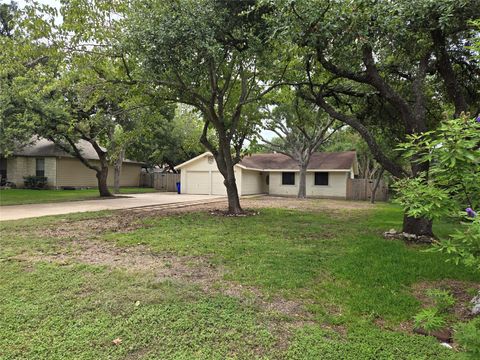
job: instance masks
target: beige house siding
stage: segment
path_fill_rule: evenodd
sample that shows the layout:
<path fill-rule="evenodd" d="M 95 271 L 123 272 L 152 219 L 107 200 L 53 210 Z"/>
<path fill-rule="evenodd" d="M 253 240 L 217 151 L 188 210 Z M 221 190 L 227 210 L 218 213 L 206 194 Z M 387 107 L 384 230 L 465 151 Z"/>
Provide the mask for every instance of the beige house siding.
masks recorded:
<path fill-rule="evenodd" d="M 141 164 L 127 163 L 123 163 L 122 168 L 120 179 L 120 186 L 125 187 L 136 187 L 140 186 L 141 168 Z M 110 184 L 111 181 L 111 186 L 113 186 L 114 172 L 113 166 L 109 170 L 109 175 L 110 173 L 108 180 Z"/>
<path fill-rule="evenodd" d="M 57 163 L 56 158 L 52 157 L 43 158 L 45 159 L 44 165 L 45 163 L 45 175 L 47 178 L 47 183 L 48 187 L 50 187 L 54 188 L 57 186 L 56 181 L 57 171 L 56 167 Z M 34 166 L 35 168 L 35 164 L 34 162 Z"/>
<path fill-rule="evenodd" d="M 269 194 L 274 195 L 295 196 L 298 192 L 298 186 L 299 178 L 297 172 L 295 175 L 295 185 L 282 185 L 282 172 L 270 172 L 269 177 Z"/>
<path fill-rule="evenodd" d="M 57 158 L 57 180 L 56 187 L 63 187 L 68 186 L 77 187 L 97 187 L 98 185 L 95 171 L 87 167 L 78 160 L 71 158 Z M 124 163 L 122 169 L 120 180 L 120 186 L 124 187 L 127 186 L 139 186 L 141 165 L 140 164 Z M 109 168 L 108 178 L 107 182 L 109 186 L 113 186 L 114 170 L 111 165 Z M 95 165 L 99 165 L 99 161 L 91 160 L 91 163 Z"/>
<path fill-rule="evenodd" d="M 241 195 L 245 195 L 258 194 L 265 192 L 262 184 L 266 182 L 265 177 L 261 172 L 243 169 L 242 168 L 241 175 Z"/>
<path fill-rule="evenodd" d="M 97 183 L 96 174 L 94 170 L 88 168 L 79 161 L 80 160 L 69 158 L 58 158 L 57 161 L 57 187 L 71 186 L 74 187 L 96 187 Z M 92 161 L 92 163 L 96 163 L 96 161 Z"/>
<path fill-rule="evenodd" d="M 350 172 L 329 172 L 329 185 L 324 186 L 314 185 L 314 172 L 307 172 L 306 183 L 306 196 L 341 198 L 346 198 L 346 188 L 347 178 L 350 177 Z M 270 172 L 270 177 L 269 194 L 273 195 L 294 196 L 298 195 L 299 177 L 299 173 L 295 172 L 295 185 L 282 185 L 282 172 Z"/>
<path fill-rule="evenodd" d="M 346 198 L 347 180 L 349 177 L 349 172 L 329 172 L 329 185 L 314 185 L 314 173 L 307 173 L 306 184 L 306 192 L 307 196 L 330 197 Z"/>
<path fill-rule="evenodd" d="M 18 157 L 8 158 L 7 161 L 7 177 L 8 181 L 15 183 L 18 188 L 24 188 L 24 177 L 29 176 L 36 176 L 36 157 Z M 44 159 L 44 165 L 45 175 L 47 178 L 47 183 L 49 187 L 56 187 L 56 158 L 52 157 L 37 157 Z"/>
<path fill-rule="evenodd" d="M 23 187 L 23 176 L 27 176 L 28 173 L 27 168 L 27 158 L 23 157 L 16 157 L 12 158 L 7 158 L 7 178 L 9 182 L 15 183 L 17 187 Z"/>

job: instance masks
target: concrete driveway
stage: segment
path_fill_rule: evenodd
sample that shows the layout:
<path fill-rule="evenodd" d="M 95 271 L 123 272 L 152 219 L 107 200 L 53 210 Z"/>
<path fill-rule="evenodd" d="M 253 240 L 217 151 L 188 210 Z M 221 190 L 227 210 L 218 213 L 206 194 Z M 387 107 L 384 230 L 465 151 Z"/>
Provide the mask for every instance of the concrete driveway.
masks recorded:
<path fill-rule="evenodd" d="M 113 210 L 167 205 L 172 204 L 204 203 L 224 198 L 224 196 L 204 195 L 192 195 L 160 192 L 154 193 L 130 194 L 114 198 L 53 203 L 35 204 L 0 206 L 0 221 L 21 219 L 51 215 L 56 215 L 80 212 L 107 210 Z"/>

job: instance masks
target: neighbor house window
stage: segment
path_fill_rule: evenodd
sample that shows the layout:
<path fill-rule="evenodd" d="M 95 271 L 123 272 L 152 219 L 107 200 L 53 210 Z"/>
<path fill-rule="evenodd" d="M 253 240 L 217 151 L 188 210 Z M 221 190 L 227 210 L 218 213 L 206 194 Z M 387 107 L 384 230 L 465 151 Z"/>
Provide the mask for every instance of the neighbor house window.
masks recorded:
<path fill-rule="evenodd" d="M 0 158 L 0 179 L 6 179 L 7 177 L 7 159 L 5 158 Z"/>
<path fill-rule="evenodd" d="M 45 175 L 45 160 L 42 158 L 37 158 L 36 161 L 36 176 L 39 176 L 44 177 Z"/>
<path fill-rule="evenodd" d="M 329 179 L 328 172 L 315 172 L 315 180 L 314 184 L 317 185 L 328 185 L 329 183 Z"/>
<path fill-rule="evenodd" d="M 295 185 L 295 173 L 293 172 L 283 172 L 282 175 L 282 185 Z"/>

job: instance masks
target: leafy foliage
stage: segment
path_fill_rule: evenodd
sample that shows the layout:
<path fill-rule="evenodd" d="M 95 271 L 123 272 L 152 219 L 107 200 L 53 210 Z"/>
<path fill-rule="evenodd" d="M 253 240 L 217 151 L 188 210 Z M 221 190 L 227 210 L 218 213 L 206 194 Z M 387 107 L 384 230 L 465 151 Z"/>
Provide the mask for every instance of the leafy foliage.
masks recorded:
<path fill-rule="evenodd" d="M 455 340 L 458 342 L 466 353 L 468 359 L 478 359 L 480 356 L 480 317 L 478 317 L 466 323 L 460 324 L 456 327 L 454 335 Z"/>
<path fill-rule="evenodd" d="M 433 219 L 447 215 L 458 217 L 460 211 L 467 208 L 480 209 L 480 122 L 465 116 L 458 119 L 448 120 L 442 123 L 437 130 L 418 135 L 409 136 L 409 142 L 399 146 L 407 157 L 415 156 L 418 162 L 427 161 L 431 163 L 429 174 L 423 173 L 421 178 L 400 180 L 395 186 L 398 192 L 398 201 L 409 215 L 416 217 L 424 216 Z M 450 254 L 457 263 L 461 262 L 480 269 L 480 223 L 478 216 L 473 220 L 467 215 L 462 215 L 466 220 L 463 225 L 464 230 L 458 230 L 448 239 L 440 242 L 437 249 Z"/>
<path fill-rule="evenodd" d="M 440 313 L 445 313 L 453 307 L 455 303 L 455 299 L 453 295 L 447 290 L 437 289 L 430 289 L 427 291 L 427 295 L 434 301 L 436 307 Z"/>
<path fill-rule="evenodd" d="M 477 216 L 472 222 L 471 219 L 465 219 L 469 222 L 463 224 L 464 230 L 457 230 L 452 234 L 451 234 L 449 239 L 444 239 L 437 244 L 436 249 L 449 255 L 453 261 L 457 264 L 461 263 L 474 268 L 480 271 L 480 218 Z"/>
<path fill-rule="evenodd" d="M 271 48 L 266 25 L 262 18 L 268 7 L 255 7 L 256 1 L 190 0 L 152 2 L 138 0 L 133 2 L 127 17 L 127 33 L 125 45 L 142 65 L 137 75 L 138 80 L 151 86 L 151 91 L 161 99 L 193 106 L 201 113 L 204 127 L 200 139 L 202 143 L 214 156 L 219 170 L 225 180 L 229 202 L 229 211 L 237 213 L 241 211 L 233 167 L 240 159 L 246 137 L 253 133 L 255 124 L 259 121 L 254 103 L 267 92 L 273 76 L 267 76 L 269 68 L 267 60 Z M 211 142 L 207 135 L 209 129 L 214 129 L 218 142 Z"/>
<path fill-rule="evenodd" d="M 24 185 L 26 189 L 46 189 L 47 187 L 47 177 L 41 176 L 28 176 L 24 177 Z"/>
<path fill-rule="evenodd" d="M 197 110 L 190 106 L 178 104 L 172 113 L 168 115 L 170 121 L 158 121 L 158 115 L 151 116 L 147 115 L 143 116 L 144 130 L 133 139 L 132 145 L 127 150 L 127 157 L 143 161 L 152 166 L 162 166 L 166 163 L 171 170 L 177 165 L 198 155 L 204 151 L 204 147 L 200 144 L 199 140 L 202 134 L 203 126 L 203 120 Z M 210 142 L 215 143 L 215 135 L 209 132 Z"/>
<path fill-rule="evenodd" d="M 438 309 L 434 308 L 427 308 L 422 310 L 414 317 L 414 321 L 415 327 L 419 328 L 423 328 L 425 331 L 429 332 L 436 331 L 442 329 L 446 325 L 446 321 L 443 315 L 441 315 Z"/>

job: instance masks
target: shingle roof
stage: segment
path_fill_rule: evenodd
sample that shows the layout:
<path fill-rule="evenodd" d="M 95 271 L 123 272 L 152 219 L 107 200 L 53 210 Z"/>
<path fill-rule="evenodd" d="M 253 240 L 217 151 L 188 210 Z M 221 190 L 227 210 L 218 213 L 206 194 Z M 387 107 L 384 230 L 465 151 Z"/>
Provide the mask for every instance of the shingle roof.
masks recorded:
<path fill-rule="evenodd" d="M 246 156 L 240 161 L 239 165 L 252 169 L 265 170 L 285 170 L 289 169 L 294 170 L 298 170 L 298 163 L 286 155 L 278 153 L 268 153 L 266 154 L 254 154 L 250 156 Z M 345 152 L 319 152 L 312 154 L 308 167 L 309 170 L 349 170 L 353 166 L 356 156 L 356 151 L 347 151 Z"/>
<path fill-rule="evenodd" d="M 74 157 L 61 149 L 57 146 L 53 142 L 43 138 L 39 138 L 39 139 L 31 144 L 24 147 L 23 148 L 13 152 L 14 157 L 15 156 L 42 157 Z M 92 145 L 88 142 L 84 140 L 80 140 L 77 142 L 77 146 L 80 150 L 85 158 L 89 160 L 99 160 L 98 156 Z M 137 163 L 142 163 L 136 161 L 125 159 L 124 162 Z"/>

